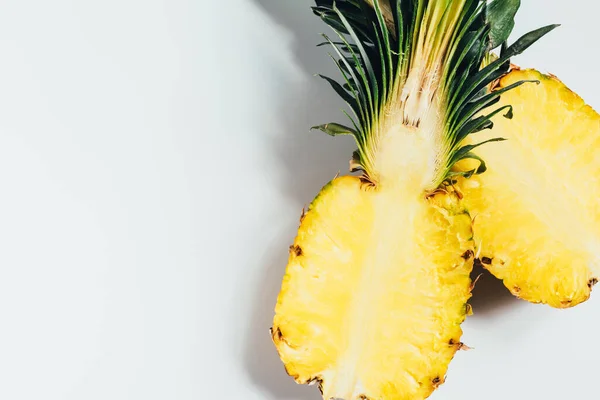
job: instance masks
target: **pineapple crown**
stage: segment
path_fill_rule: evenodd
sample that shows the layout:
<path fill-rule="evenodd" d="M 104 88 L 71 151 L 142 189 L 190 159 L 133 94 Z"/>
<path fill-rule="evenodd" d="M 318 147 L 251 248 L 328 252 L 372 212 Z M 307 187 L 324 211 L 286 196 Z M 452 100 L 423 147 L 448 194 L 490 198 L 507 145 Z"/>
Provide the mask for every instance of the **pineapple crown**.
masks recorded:
<path fill-rule="evenodd" d="M 433 106 L 439 118 L 440 147 L 435 175 L 430 185 L 433 190 L 458 175 L 468 177 L 486 171 L 485 162 L 472 151 L 486 142 L 505 140 L 497 138 L 474 144 L 462 144 L 468 135 L 493 127 L 492 118 L 501 112 L 507 118 L 512 118 L 512 107 L 508 105 L 493 109 L 502 94 L 529 81 L 520 81 L 499 90 L 490 90 L 491 84 L 510 71 L 510 58 L 519 54 L 558 25 L 549 25 L 527 33 L 509 46 L 507 40 L 514 27 L 514 18 L 520 6 L 520 0 L 318 0 L 313 10 L 335 33 L 335 40 L 324 34 L 325 42 L 319 45 L 330 45 L 334 51 L 330 55 L 337 66 L 343 79 L 341 83 L 329 77 L 322 76 L 348 105 L 352 113 L 344 112 L 351 122 L 351 127 L 336 123 L 331 123 L 314 127 L 334 136 L 348 133 L 354 137 L 358 146 L 350 166 L 353 171 L 362 171 L 366 179 L 373 182 L 374 152 L 383 120 L 394 114 L 393 123 L 417 129 Z M 456 171 L 452 166 L 464 159 L 478 160 L 478 166 L 468 171 Z"/>

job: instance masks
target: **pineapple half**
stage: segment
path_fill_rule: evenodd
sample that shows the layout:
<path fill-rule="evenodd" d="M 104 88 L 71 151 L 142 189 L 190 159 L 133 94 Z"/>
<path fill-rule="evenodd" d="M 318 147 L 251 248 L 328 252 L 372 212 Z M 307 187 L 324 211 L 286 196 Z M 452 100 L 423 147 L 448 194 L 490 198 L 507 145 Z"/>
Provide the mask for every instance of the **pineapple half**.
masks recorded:
<path fill-rule="evenodd" d="M 298 233 L 292 246 L 271 329 L 272 338 L 288 373 L 299 383 L 318 383 L 324 399 L 418 400 L 426 398 L 445 380 L 448 364 L 462 346 L 460 325 L 470 312 L 471 273 L 474 257 L 472 219 L 452 183 L 459 177 L 470 177 L 486 171 L 484 161 L 471 150 L 484 143 L 464 144 L 466 136 L 488 127 L 495 114 L 511 118 L 509 106 L 502 106 L 481 117 L 480 113 L 499 100 L 500 92 L 488 93 L 488 86 L 509 71 L 510 60 L 556 26 L 550 26 L 528 33 L 509 47 L 506 43 L 519 2 L 462 0 L 414 1 L 317 0 L 314 10 L 336 33 L 335 41 L 324 36 L 342 76 L 342 83 L 323 77 L 349 105 L 351 127 L 333 123 L 316 127 L 331 135 L 352 134 L 358 146 L 349 165 L 359 175 L 338 177 L 325 186 L 303 215 Z M 455 171 L 454 165 L 461 160 L 476 160 L 477 164 L 471 170 Z M 491 61 L 489 51 L 502 45 L 502 54 Z"/>
<path fill-rule="evenodd" d="M 303 217 L 298 235 L 290 250 L 290 258 L 278 303 L 272 332 L 273 338 L 288 373 L 300 383 L 318 382 L 325 399 L 423 399 L 444 381 L 447 366 L 456 351 L 462 347 L 460 325 L 469 311 L 470 277 L 474 253 L 470 217 L 460 205 L 455 193 L 440 193 L 426 199 L 404 187 L 376 188 L 366 184 L 356 177 L 347 176 L 335 179 L 324 188 Z"/>
<path fill-rule="evenodd" d="M 538 84 L 523 85 L 502 96 L 500 105 L 511 104 L 515 111 L 514 119 L 495 118 L 493 130 L 480 133 L 482 141 L 500 135 L 509 140 L 494 145 L 481 147 L 479 153 L 487 162 L 489 169 L 485 174 L 461 182 L 460 186 L 465 198 L 465 205 L 475 219 L 474 228 L 480 255 L 478 262 L 501 280 L 515 296 L 537 303 L 545 303 L 558 308 L 571 307 L 587 300 L 600 275 L 600 153 L 600 115 L 555 77 L 542 74 L 538 71 L 516 69 L 499 81 L 495 90 L 500 90 L 522 80 L 538 81 Z"/>

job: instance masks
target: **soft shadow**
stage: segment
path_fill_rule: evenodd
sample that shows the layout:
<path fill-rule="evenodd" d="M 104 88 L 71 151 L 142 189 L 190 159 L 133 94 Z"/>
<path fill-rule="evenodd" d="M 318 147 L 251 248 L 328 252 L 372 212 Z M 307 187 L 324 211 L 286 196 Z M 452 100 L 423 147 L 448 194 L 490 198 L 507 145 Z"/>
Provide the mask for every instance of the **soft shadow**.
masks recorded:
<path fill-rule="evenodd" d="M 501 281 L 495 277 L 488 271 L 476 265 L 472 273 L 472 280 L 478 279 L 472 292 L 473 296 L 469 302 L 473 308 L 474 314 L 473 318 L 477 318 L 478 315 L 483 316 L 498 312 L 505 308 L 513 307 L 519 300 L 511 294 Z"/>
<path fill-rule="evenodd" d="M 327 28 L 311 11 L 309 1 L 269 0 L 253 0 L 277 23 L 294 34 L 293 50 L 296 60 L 306 75 L 305 81 L 295 87 L 287 87 L 279 95 L 281 108 L 272 112 L 277 116 L 281 132 L 273 139 L 273 155 L 279 159 L 280 186 L 286 197 L 297 205 L 299 218 L 302 209 L 338 171 L 345 172 L 348 167 L 348 162 L 355 147 L 350 137 L 332 138 L 319 132 L 308 132 L 311 126 L 344 118 L 339 109 L 344 105 L 323 81 L 314 77 L 315 73 L 331 74 L 334 67 L 325 49 L 315 47 L 320 40 L 319 32 L 326 32 Z M 287 250 L 293 239 L 299 224 L 290 224 L 286 221 L 277 240 L 266 249 L 267 253 L 259 266 L 264 269 L 251 307 L 252 313 L 247 333 L 244 364 L 248 374 L 256 386 L 268 393 L 267 400 L 315 400 L 321 397 L 317 388 L 298 385 L 286 373 L 273 345 L 268 331 L 272 323 L 274 308 L 287 262 Z"/>
<path fill-rule="evenodd" d="M 300 66 L 305 75 L 305 81 L 280 93 L 280 110 L 274 110 L 280 119 L 281 134 L 274 138 L 274 151 L 279 159 L 282 171 L 281 178 L 281 188 L 289 198 L 301 207 L 312 200 L 321 188 L 339 172 L 347 172 L 349 161 L 356 146 L 350 136 L 333 138 L 319 131 L 310 131 L 311 126 L 331 122 L 340 122 L 348 123 L 341 111 L 346 105 L 323 80 L 313 75 L 317 73 L 335 77 L 340 75 L 329 56 L 327 48 L 316 45 L 324 40 L 320 34 L 331 30 L 320 19 L 312 13 L 311 7 L 315 2 L 306 0 L 254 0 L 272 19 L 276 23 L 292 33 L 294 38 L 292 46 L 296 64 Z"/>

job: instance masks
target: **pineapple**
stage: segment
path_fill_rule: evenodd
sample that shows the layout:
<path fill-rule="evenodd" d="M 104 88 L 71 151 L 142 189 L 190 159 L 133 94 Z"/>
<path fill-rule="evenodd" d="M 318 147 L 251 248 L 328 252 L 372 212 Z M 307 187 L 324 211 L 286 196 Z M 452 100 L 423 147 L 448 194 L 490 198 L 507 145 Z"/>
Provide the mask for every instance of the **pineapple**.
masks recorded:
<path fill-rule="evenodd" d="M 315 127 L 333 136 L 344 134 L 353 136 L 358 147 L 349 164 L 354 175 L 336 177 L 322 189 L 302 216 L 297 236 L 290 248 L 289 261 L 277 301 L 271 335 L 287 372 L 300 384 L 317 383 L 325 399 L 425 400 L 445 379 L 448 366 L 456 351 L 463 348 L 460 325 L 470 312 L 469 300 L 472 287 L 470 276 L 474 260 L 473 221 L 453 183 L 458 177 L 468 178 L 486 171 L 484 160 L 472 151 L 484 142 L 464 144 L 466 137 L 489 126 L 494 115 L 512 116 L 504 105 L 481 117 L 480 113 L 499 100 L 501 92 L 487 93 L 488 86 L 509 71 L 510 60 L 556 26 L 548 26 L 529 33 L 510 46 L 506 43 L 519 2 L 464 0 L 414 1 L 352 0 L 317 0 L 314 12 L 332 27 L 337 39 L 326 38 L 343 81 L 323 77 L 348 104 L 350 126 L 332 123 Z M 473 169 L 457 171 L 455 165 L 464 159 L 477 161 Z M 491 60 L 490 51 L 502 45 L 502 54 Z"/>
<path fill-rule="evenodd" d="M 480 133 L 482 141 L 500 135 L 509 140 L 479 149 L 479 155 L 486 160 L 489 169 L 485 174 L 460 183 L 466 206 L 475 219 L 474 228 L 480 255 L 478 262 L 502 281 L 514 295 L 535 303 L 545 303 L 558 308 L 572 307 L 588 299 L 592 288 L 600 276 L 600 203 L 597 199 L 600 194 L 600 157 L 597 151 L 600 146 L 600 115 L 555 77 L 542 74 L 534 70 L 521 70 L 517 68 L 499 81 L 495 90 L 500 90 L 522 80 L 538 81 L 538 84 L 523 85 L 503 95 L 500 105 L 511 104 L 515 112 L 514 119 L 495 118 L 493 130 Z"/>
<path fill-rule="evenodd" d="M 346 176 L 335 179 L 324 188 L 304 216 L 296 239 L 290 250 L 289 263 L 277 306 L 272 333 L 274 341 L 289 374 L 300 383 L 319 382 L 324 399 L 424 399 L 444 381 L 447 366 L 456 351 L 462 347 L 460 325 L 469 311 L 470 279 L 474 251 L 470 217 L 461 206 L 455 194 L 438 193 L 427 200 L 403 187 L 375 188 L 365 184 L 357 177 Z"/>

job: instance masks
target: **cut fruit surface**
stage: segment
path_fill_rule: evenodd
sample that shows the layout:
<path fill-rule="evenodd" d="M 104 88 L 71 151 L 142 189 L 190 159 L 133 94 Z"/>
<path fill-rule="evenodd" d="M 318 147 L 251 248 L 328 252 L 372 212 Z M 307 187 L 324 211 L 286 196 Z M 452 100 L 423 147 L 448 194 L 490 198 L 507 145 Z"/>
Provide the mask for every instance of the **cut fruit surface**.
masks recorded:
<path fill-rule="evenodd" d="M 483 175 L 460 181 L 466 205 L 474 219 L 474 230 L 483 266 L 503 281 L 513 294 L 529 301 L 545 303 L 560 308 L 573 306 L 588 299 L 591 289 L 600 275 L 600 154 L 600 115 L 554 76 L 547 76 L 533 70 L 515 70 L 500 80 L 499 89 L 520 80 L 538 80 L 539 84 L 531 83 L 525 84 L 503 95 L 501 105 L 510 104 L 515 108 L 512 120 L 499 116 L 494 119 L 494 128 L 478 134 L 477 141 L 502 136 L 509 140 L 480 147 L 477 152 L 487 163 L 488 169 Z"/>
<path fill-rule="evenodd" d="M 341 177 L 334 180 L 323 189 L 304 216 L 295 242 L 290 248 L 289 262 L 277 304 L 272 333 L 274 342 L 288 372 L 299 383 L 319 382 L 324 399 L 395 399 L 416 400 L 425 398 L 444 381 L 448 365 L 457 350 L 462 347 L 460 324 L 468 313 L 473 255 L 471 220 L 453 193 L 440 193 L 428 199 L 416 192 L 405 192 L 398 188 L 382 189 L 369 186 L 356 177 Z"/>

